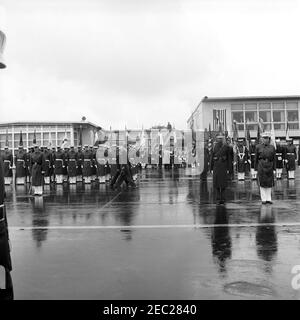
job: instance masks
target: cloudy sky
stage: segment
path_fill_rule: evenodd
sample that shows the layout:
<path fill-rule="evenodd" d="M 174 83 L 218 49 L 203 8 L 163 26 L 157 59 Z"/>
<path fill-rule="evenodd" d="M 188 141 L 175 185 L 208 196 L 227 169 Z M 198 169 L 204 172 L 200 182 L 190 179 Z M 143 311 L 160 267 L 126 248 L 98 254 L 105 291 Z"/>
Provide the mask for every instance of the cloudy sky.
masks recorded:
<path fill-rule="evenodd" d="M 147 127 L 157 124 L 166 124 L 168 120 L 178 128 L 186 128 L 186 120 L 203 96 L 280 95 L 300 95 L 300 47 L 299 43 L 300 23 L 300 1 L 200 0 L 88 0 L 0 0 L 0 27 L 7 34 L 7 42 L 4 54 L 8 68 L 0 72 L 0 122 L 30 120 L 56 120 L 79 121 L 83 115 L 90 121 L 106 127 L 119 128 L 129 127 L 133 128 Z"/>

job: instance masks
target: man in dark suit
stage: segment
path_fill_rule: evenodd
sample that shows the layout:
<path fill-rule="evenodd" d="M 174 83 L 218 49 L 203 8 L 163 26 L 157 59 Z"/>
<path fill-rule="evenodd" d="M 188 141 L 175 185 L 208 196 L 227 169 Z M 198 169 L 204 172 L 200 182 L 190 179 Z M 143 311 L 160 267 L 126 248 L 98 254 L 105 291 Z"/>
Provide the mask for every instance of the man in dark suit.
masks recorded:
<path fill-rule="evenodd" d="M 210 165 L 210 171 L 213 171 L 213 184 L 216 194 L 216 200 L 222 205 L 225 201 L 224 193 L 228 183 L 228 174 L 230 171 L 230 166 L 232 161 L 230 151 L 229 145 L 225 142 L 225 135 L 219 134 L 216 138 L 217 140 L 212 152 L 211 156 Z"/>

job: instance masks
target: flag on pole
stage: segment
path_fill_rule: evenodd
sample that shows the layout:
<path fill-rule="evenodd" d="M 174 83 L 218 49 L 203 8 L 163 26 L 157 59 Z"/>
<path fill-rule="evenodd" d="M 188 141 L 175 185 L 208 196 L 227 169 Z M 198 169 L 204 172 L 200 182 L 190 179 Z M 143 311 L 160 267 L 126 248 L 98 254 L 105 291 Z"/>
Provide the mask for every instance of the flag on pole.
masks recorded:
<path fill-rule="evenodd" d="M 236 141 L 237 141 L 238 137 L 238 130 L 236 120 L 234 120 L 233 123 L 233 140 Z"/>
<path fill-rule="evenodd" d="M 48 145 L 50 149 L 52 146 L 51 132 L 49 132 L 48 139 Z"/>
<path fill-rule="evenodd" d="M 287 119 L 286 128 L 286 140 L 289 139 L 289 123 Z"/>
<path fill-rule="evenodd" d="M 5 146 L 8 147 L 9 147 L 9 143 L 8 134 L 8 129 L 6 129 L 6 139 Z"/>
<path fill-rule="evenodd" d="M 65 129 L 65 134 L 64 138 L 62 142 L 61 148 L 63 148 L 67 147 L 67 142 L 68 140 L 66 131 Z"/>
<path fill-rule="evenodd" d="M 23 141 L 22 134 L 22 130 L 20 130 L 20 135 L 19 146 L 23 146 Z"/>
<path fill-rule="evenodd" d="M 141 148 L 143 148 L 144 147 L 146 143 L 145 134 L 143 127 L 142 126 L 141 138 L 140 145 L 141 143 Z"/>
<path fill-rule="evenodd" d="M 174 140 L 174 146 L 177 142 L 176 130 L 173 129 L 173 140 L 174 138 L 173 142 Z"/>
<path fill-rule="evenodd" d="M 275 133 L 274 124 L 272 121 L 271 128 L 271 140 L 270 144 L 273 144 L 271 145 L 276 146 L 276 144 L 275 139 L 276 141 Z"/>
<path fill-rule="evenodd" d="M 33 144 L 34 144 L 38 143 L 36 141 L 36 129 L 34 129 L 33 140 Z"/>
<path fill-rule="evenodd" d="M 79 139 L 79 146 L 82 146 L 82 125 L 80 125 Z"/>
<path fill-rule="evenodd" d="M 163 137 L 161 131 L 159 131 L 159 144 L 162 145 L 164 144 L 163 139 Z"/>
<path fill-rule="evenodd" d="M 261 134 L 264 132 L 264 126 L 263 119 L 261 118 L 259 118 L 257 133 L 257 142 L 260 143 Z"/>
<path fill-rule="evenodd" d="M 247 148 L 249 149 L 251 138 L 249 127 L 247 122 L 246 124 L 246 140 Z"/>

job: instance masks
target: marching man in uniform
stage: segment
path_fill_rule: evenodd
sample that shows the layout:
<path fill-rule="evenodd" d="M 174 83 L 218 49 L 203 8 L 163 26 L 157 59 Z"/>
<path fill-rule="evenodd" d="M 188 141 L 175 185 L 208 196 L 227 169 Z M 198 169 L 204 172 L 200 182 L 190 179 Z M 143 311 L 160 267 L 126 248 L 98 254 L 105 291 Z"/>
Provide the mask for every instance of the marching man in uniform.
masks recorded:
<path fill-rule="evenodd" d="M 247 164 L 249 160 L 249 155 L 248 150 L 244 144 L 244 138 L 238 138 L 238 144 L 236 150 L 237 160 L 237 164 L 238 180 L 240 181 L 244 181 L 245 179 L 245 175 Z"/>
<path fill-rule="evenodd" d="M 16 176 L 16 184 L 19 185 L 25 185 L 26 183 L 26 151 L 24 150 L 22 145 L 19 145 L 19 149 L 16 153 L 15 158 Z"/>
<path fill-rule="evenodd" d="M 256 143 L 256 139 L 251 139 L 249 149 L 250 158 L 251 170 L 251 176 L 252 180 L 256 180 L 257 178 L 257 171 L 255 169 L 255 157 Z"/>
<path fill-rule="evenodd" d="M 7 145 L 6 144 L 5 149 L 3 154 L 4 166 L 4 173 L 5 185 L 10 185 L 12 182 L 12 175 L 13 157 L 12 152 L 9 150 Z"/>
<path fill-rule="evenodd" d="M 277 179 L 281 179 L 282 177 L 282 172 L 285 160 L 285 152 L 284 147 L 280 145 L 280 139 L 276 139 L 276 177 Z"/>
<path fill-rule="evenodd" d="M 274 184 L 274 173 L 276 169 L 276 162 L 275 147 L 270 144 L 271 136 L 270 132 L 266 132 L 262 133 L 262 139 L 263 139 L 262 143 L 257 145 L 256 149 L 255 162 L 255 167 L 258 173 L 258 183 L 260 187 L 260 192 L 262 204 L 272 203 L 271 196 L 271 191 Z"/>
<path fill-rule="evenodd" d="M 287 140 L 286 138 L 287 143 L 286 150 L 286 160 L 285 158 L 287 173 L 288 171 L 288 179 L 294 179 L 295 177 L 296 159 L 297 155 L 296 154 L 296 148 L 294 144 L 293 145 L 293 140 L 292 138 L 288 138 Z"/>

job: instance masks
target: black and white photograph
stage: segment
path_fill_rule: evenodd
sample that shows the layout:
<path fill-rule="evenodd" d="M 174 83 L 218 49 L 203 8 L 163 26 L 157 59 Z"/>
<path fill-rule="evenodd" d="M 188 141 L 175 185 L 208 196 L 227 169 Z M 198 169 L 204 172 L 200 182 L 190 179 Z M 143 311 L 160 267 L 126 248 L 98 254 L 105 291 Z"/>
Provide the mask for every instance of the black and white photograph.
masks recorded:
<path fill-rule="evenodd" d="M 142 316 L 199 315 L 198 300 L 300 300 L 300 0 L 151 0 L 0 0 L 0 300 L 150 301 L 144 309 L 107 303 L 99 314 L 110 319 Z M 161 304 L 165 299 L 174 303 Z"/>

